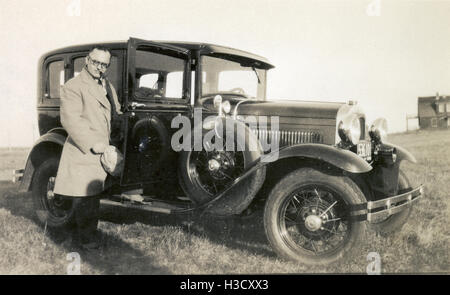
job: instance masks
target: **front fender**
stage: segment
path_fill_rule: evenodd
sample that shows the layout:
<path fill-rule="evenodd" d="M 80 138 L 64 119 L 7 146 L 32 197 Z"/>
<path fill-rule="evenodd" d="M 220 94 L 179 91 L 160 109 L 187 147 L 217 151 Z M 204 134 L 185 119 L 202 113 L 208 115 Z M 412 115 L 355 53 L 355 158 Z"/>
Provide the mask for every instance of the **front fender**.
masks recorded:
<path fill-rule="evenodd" d="M 405 160 L 409 161 L 413 163 L 417 163 L 417 161 L 415 157 L 407 150 L 404 148 L 394 144 L 390 143 L 382 143 L 385 145 L 396 149 L 397 151 L 397 161 L 400 162 L 403 160 Z"/>
<path fill-rule="evenodd" d="M 299 144 L 297 145 L 289 146 L 278 151 L 278 158 L 283 159 L 293 157 L 302 157 L 310 159 L 323 161 L 351 173 L 363 173 L 371 171 L 373 167 L 353 152 L 324 144 Z M 270 158 L 270 155 L 266 156 Z M 277 152 L 272 152 L 272 154 Z"/>
<path fill-rule="evenodd" d="M 29 191 L 34 173 L 35 169 L 46 159 L 50 156 L 61 151 L 67 137 L 67 134 L 64 129 L 60 128 L 56 129 L 53 129 L 44 135 L 39 138 L 33 146 L 28 156 L 23 174 L 22 180 L 19 187 L 19 191 L 24 192 Z"/>

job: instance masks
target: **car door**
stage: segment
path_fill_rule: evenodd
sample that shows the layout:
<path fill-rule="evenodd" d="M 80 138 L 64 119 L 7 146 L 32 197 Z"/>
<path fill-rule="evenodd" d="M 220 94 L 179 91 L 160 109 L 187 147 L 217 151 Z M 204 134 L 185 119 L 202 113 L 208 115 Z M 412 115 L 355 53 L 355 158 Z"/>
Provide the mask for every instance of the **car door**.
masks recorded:
<path fill-rule="evenodd" d="M 171 121 L 176 116 L 185 116 L 191 119 L 192 109 L 190 102 L 190 91 L 191 83 L 190 58 L 188 50 L 160 43 L 131 38 L 128 42 L 126 83 L 125 92 L 125 110 L 124 119 L 125 139 L 123 150 L 125 159 L 121 182 L 124 186 L 159 182 L 167 180 L 176 180 L 176 154 L 171 147 L 171 136 L 176 130 L 171 129 Z"/>

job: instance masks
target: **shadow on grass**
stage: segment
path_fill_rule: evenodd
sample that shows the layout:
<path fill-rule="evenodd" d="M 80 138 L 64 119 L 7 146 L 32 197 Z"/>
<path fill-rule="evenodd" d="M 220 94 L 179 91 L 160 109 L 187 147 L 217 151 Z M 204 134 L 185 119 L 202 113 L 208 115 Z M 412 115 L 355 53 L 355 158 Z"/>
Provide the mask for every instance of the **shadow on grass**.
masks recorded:
<path fill-rule="evenodd" d="M 132 224 L 138 222 L 149 225 L 156 226 L 179 226 L 185 233 L 208 239 L 212 243 L 223 245 L 231 249 L 245 251 L 255 254 L 273 258 L 277 257 L 270 247 L 265 235 L 262 216 L 262 211 L 258 211 L 248 217 L 239 217 L 235 216 L 229 217 L 217 217 L 209 215 L 199 216 L 199 213 L 183 214 L 174 214 L 170 215 L 145 211 L 131 208 L 121 208 L 111 205 L 102 205 L 101 214 L 103 220 L 119 224 Z"/>
<path fill-rule="evenodd" d="M 85 251 L 76 246 L 72 239 L 72 233 L 66 230 L 46 230 L 47 236 L 57 245 L 63 248 L 67 253 L 72 252 L 79 252 L 82 263 L 88 263 L 95 273 L 106 274 L 172 274 L 168 269 L 154 265 L 154 261 L 142 252 L 134 248 L 116 236 L 106 233 L 100 231 L 99 236 L 102 246 L 99 250 Z M 17 193 L 18 185 L 5 181 L 0 181 L 0 207 L 10 211 L 12 215 L 24 217 L 35 223 L 40 224 L 34 214 L 32 198 L 31 193 Z"/>

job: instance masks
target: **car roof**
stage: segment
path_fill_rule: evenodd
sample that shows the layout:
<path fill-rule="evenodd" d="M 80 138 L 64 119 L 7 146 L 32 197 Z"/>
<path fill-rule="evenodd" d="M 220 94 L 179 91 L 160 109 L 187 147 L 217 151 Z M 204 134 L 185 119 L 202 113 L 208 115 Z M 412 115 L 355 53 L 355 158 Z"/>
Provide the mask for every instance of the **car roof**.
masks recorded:
<path fill-rule="evenodd" d="M 199 51 L 203 54 L 221 54 L 228 55 L 250 59 L 258 61 L 264 64 L 264 68 L 270 69 L 275 67 L 266 58 L 249 52 L 225 46 L 207 43 L 195 42 L 169 41 L 149 41 L 150 42 L 159 43 L 165 45 L 169 45 L 182 48 L 191 51 Z M 77 52 L 90 50 L 94 46 L 104 46 L 112 50 L 115 49 L 127 49 L 127 41 L 115 41 L 105 42 L 74 45 L 61 48 L 48 52 L 43 55 L 44 58 L 55 54 Z"/>

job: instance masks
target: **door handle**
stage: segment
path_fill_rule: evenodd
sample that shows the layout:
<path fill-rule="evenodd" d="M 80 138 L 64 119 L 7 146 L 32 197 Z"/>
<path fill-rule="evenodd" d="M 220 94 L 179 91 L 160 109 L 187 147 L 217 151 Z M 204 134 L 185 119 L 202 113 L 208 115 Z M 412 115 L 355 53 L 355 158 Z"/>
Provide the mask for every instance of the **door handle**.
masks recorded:
<path fill-rule="evenodd" d="M 133 110 L 137 108 L 141 108 L 146 106 L 146 105 L 142 103 L 132 102 L 130 105 L 131 109 Z"/>

